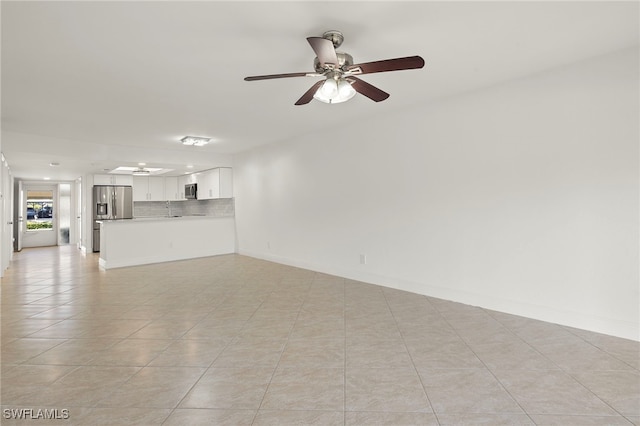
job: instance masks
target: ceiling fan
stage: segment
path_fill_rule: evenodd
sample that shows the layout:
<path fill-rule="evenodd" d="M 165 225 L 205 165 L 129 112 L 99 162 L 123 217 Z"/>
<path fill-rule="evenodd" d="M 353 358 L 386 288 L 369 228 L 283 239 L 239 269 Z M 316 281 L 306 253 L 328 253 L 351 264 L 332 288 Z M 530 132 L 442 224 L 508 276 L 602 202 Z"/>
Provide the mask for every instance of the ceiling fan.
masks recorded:
<path fill-rule="evenodd" d="M 316 82 L 294 105 L 302 105 L 307 104 L 313 99 L 328 103 L 338 103 L 347 101 L 359 93 L 376 102 L 382 101 L 388 98 L 389 94 L 355 76 L 359 75 L 382 72 L 422 68 L 426 62 L 419 56 L 414 56 L 376 61 L 366 63 L 354 64 L 352 56 L 347 53 L 335 51 L 344 41 L 343 33 L 333 30 L 324 33 L 322 37 L 308 37 L 307 40 L 317 56 L 314 61 L 315 72 L 301 72 L 244 77 L 244 81 L 251 81 L 295 77 L 324 77 L 326 79 Z"/>

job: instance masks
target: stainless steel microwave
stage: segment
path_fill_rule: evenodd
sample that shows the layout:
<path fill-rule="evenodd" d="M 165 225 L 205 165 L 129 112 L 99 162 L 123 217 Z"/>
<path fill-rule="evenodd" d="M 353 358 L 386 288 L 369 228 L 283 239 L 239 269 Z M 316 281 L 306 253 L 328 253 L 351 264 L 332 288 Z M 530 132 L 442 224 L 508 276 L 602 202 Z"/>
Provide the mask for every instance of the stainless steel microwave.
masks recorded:
<path fill-rule="evenodd" d="M 197 185 L 196 183 L 192 183 L 190 184 L 186 184 L 185 187 L 185 198 L 188 199 L 197 199 Z"/>

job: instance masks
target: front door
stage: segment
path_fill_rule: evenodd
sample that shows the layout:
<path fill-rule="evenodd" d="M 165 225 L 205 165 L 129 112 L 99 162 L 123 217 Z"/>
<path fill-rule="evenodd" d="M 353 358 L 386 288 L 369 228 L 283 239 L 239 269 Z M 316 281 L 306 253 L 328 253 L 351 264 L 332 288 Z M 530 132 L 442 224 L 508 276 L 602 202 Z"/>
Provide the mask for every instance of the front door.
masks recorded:
<path fill-rule="evenodd" d="M 22 189 L 23 193 L 23 206 L 22 239 L 21 243 L 22 247 L 36 247 L 57 245 L 58 241 L 57 200 L 57 195 L 56 186 L 37 186 L 24 184 Z"/>

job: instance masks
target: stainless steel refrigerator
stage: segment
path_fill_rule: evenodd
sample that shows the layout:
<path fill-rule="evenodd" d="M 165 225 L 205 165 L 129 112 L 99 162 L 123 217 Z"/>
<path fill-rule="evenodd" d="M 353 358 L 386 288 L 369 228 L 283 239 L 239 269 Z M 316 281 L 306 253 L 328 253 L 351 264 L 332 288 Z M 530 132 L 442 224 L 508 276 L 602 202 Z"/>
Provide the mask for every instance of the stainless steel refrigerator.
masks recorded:
<path fill-rule="evenodd" d="M 108 220 L 133 219 L 133 195 L 131 186 L 107 186 L 97 185 L 93 187 L 93 235 L 92 242 L 93 252 L 100 252 L 100 220 Z"/>

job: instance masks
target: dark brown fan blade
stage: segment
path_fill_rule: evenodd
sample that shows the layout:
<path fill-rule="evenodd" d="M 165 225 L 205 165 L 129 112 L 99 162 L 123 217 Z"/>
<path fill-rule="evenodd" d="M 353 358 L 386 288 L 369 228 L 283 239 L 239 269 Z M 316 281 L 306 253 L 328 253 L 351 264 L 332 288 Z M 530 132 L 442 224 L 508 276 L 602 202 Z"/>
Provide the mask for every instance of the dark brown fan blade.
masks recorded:
<path fill-rule="evenodd" d="M 321 80 L 313 85 L 308 91 L 304 93 L 302 97 L 294 104 L 297 105 L 302 105 L 307 104 L 312 100 L 314 95 L 319 88 L 321 87 L 325 80 Z"/>
<path fill-rule="evenodd" d="M 376 102 L 382 101 L 386 99 L 391 95 L 366 82 L 362 80 L 352 76 L 346 78 L 352 85 L 353 88 L 359 93 L 367 97 Z"/>
<path fill-rule="evenodd" d="M 401 70 L 422 68 L 425 64 L 424 60 L 419 56 L 412 56 L 410 57 L 398 58 L 351 65 L 347 69 L 347 71 L 351 71 L 355 74 L 365 74 L 383 72 Z"/>
<path fill-rule="evenodd" d="M 337 68 L 339 63 L 334 46 L 332 41 L 321 37 L 308 37 L 307 40 L 313 49 L 316 54 L 321 65 L 329 64 L 333 64 Z"/>
<path fill-rule="evenodd" d="M 273 79 L 293 77 L 301 77 L 306 76 L 311 73 L 300 72 L 298 73 L 293 73 L 279 74 L 269 75 L 253 76 L 245 77 L 244 80 L 247 81 L 253 81 L 260 80 Z"/>

